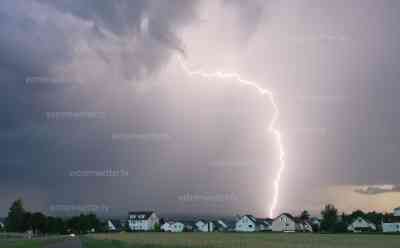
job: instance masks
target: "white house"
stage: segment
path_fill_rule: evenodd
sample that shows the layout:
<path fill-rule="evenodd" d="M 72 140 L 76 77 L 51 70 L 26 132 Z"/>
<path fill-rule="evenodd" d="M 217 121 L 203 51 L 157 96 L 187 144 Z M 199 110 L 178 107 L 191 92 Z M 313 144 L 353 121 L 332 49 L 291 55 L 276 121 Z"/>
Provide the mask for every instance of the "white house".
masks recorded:
<path fill-rule="evenodd" d="M 256 219 L 254 216 L 250 215 L 244 215 L 240 217 L 239 217 L 236 223 L 235 224 L 235 231 L 238 232 L 252 232 L 256 231 Z"/>
<path fill-rule="evenodd" d="M 228 229 L 228 225 L 222 220 L 218 220 L 213 222 L 214 224 L 214 231 L 218 231 L 220 232 L 229 230 Z"/>
<path fill-rule="evenodd" d="M 0 231 L 2 228 L 3 230 L 5 226 L 4 225 L 1 221 L 0 224 Z"/>
<path fill-rule="evenodd" d="M 397 221 L 399 222 L 394 222 L 386 221 L 386 222 L 382 224 L 382 228 L 383 232 L 388 233 L 395 233 L 400 232 L 400 220 Z"/>
<path fill-rule="evenodd" d="M 347 230 L 351 232 L 356 232 L 375 231 L 377 230 L 376 225 L 369 221 L 361 217 L 356 217 L 358 218 L 354 219 L 350 225 L 348 225 Z"/>
<path fill-rule="evenodd" d="M 268 219 L 262 219 L 256 218 L 252 215 L 245 215 L 240 217 L 239 217 L 236 223 L 235 224 L 235 231 L 238 232 L 247 232 L 264 231 L 268 231 L 272 230 L 272 220 Z"/>
<path fill-rule="evenodd" d="M 287 213 L 283 213 L 274 219 L 272 223 L 272 231 L 277 232 L 293 232 L 298 231 L 295 220 L 293 216 Z"/>
<path fill-rule="evenodd" d="M 384 223 L 382 223 L 382 228 L 383 232 L 388 233 L 393 233 L 400 232 L 400 207 L 399 207 L 395 209 L 394 208 L 393 217 L 390 218 L 384 221 Z"/>
<path fill-rule="evenodd" d="M 274 219 L 272 223 L 272 231 L 277 232 L 313 232 L 312 226 L 309 222 L 301 220 L 292 216 L 292 215 L 287 213 L 283 213 Z"/>
<path fill-rule="evenodd" d="M 313 232 L 313 228 L 311 224 L 312 223 L 307 222 L 309 221 L 304 221 L 298 220 L 297 222 L 300 227 L 300 231 L 305 232 Z"/>
<path fill-rule="evenodd" d="M 211 221 L 200 220 L 196 222 L 195 225 L 198 231 L 203 232 L 213 232 L 214 230 L 215 224 Z"/>
<path fill-rule="evenodd" d="M 183 232 L 185 227 L 185 225 L 184 224 L 180 222 L 169 221 L 167 222 L 166 222 L 161 226 L 161 230 L 165 232 Z"/>
<path fill-rule="evenodd" d="M 130 212 L 129 215 L 128 220 L 128 224 L 129 228 L 133 231 L 151 231 L 155 229 L 156 224 L 158 224 L 159 220 L 155 212 L 150 211 L 144 212 L 146 211 L 142 212 Z"/>
<path fill-rule="evenodd" d="M 256 218 L 257 222 L 258 231 L 272 231 L 272 225 L 273 219 L 268 219 L 270 218 L 264 219 L 260 219 Z"/>

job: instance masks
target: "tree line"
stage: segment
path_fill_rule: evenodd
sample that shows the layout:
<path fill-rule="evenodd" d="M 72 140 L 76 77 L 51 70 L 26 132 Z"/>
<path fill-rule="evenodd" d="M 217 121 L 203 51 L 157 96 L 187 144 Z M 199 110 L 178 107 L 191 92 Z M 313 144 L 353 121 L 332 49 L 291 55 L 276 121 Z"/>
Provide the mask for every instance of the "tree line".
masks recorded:
<path fill-rule="evenodd" d="M 377 229 L 376 231 L 382 231 L 381 223 L 393 218 L 393 214 L 389 213 L 381 213 L 373 211 L 371 212 L 364 212 L 360 210 L 353 211 L 351 214 L 342 213 L 340 214 L 338 209 L 332 204 L 327 204 L 321 212 L 321 220 L 320 225 L 313 225 L 313 229 L 318 232 L 341 233 L 348 232 L 347 228 L 356 218 L 360 217 L 371 222 L 376 225 Z M 299 217 L 300 219 L 310 221 L 310 216 L 308 211 L 303 211 Z"/>
<path fill-rule="evenodd" d="M 42 234 L 61 234 L 76 233 L 81 234 L 93 231 L 99 232 L 105 230 L 105 225 L 99 220 L 95 214 L 81 214 L 81 215 L 63 219 L 59 217 L 47 216 L 40 212 L 31 213 L 24 208 L 22 199 L 19 199 L 13 202 L 9 210 L 7 218 L 5 220 L 5 225 L 4 230 L 8 232 L 18 232 L 20 233 L 30 231 L 37 235 Z"/>
<path fill-rule="evenodd" d="M 2 231 L 13 232 L 26 232 L 30 230 L 35 234 L 66 234 L 71 233 L 82 234 L 90 232 L 103 232 L 107 231 L 106 223 L 102 223 L 95 214 L 81 214 L 78 216 L 67 218 L 48 216 L 40 212 L 31 213 L 24 208 L 22 200 L 18 199 L 12 203 L 5 221 L 5 225 Z M 356 218 L 361 217 L 375 224 L 378 232 L 382 230 L 381 223 L 393 217 L 393 214 L 373 212 L 364 212 L 358 209 L 350 214 L 344 213 L 340 214 L 337 208 L 331 204 L 327 204 L 321 212 L 320 224 L 316 224 L 312 222 L 309 212 L 305 210 L 297 218 L 304 221 L 308 221 L 312 226 L 315 232 L 319 232 L 340 233 L 347 232 L 347 228 Z"/>

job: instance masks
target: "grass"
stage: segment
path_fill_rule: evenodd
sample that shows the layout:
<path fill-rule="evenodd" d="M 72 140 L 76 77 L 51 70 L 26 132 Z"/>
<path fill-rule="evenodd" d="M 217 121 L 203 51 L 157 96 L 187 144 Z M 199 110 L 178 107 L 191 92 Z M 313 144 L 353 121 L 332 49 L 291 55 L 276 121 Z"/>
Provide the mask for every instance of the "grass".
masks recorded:
<path fill-rule="evenodd" d="M 3 248 L 44 248 L 48 245 L 55 242 L 54 240 L 0 240 L 0 247 Z"/>
<path fill-rule="evenodd" d="M 265 248 L 263 247 L 272 248 L 374 248 L 378 247 L 391 248 L 400 248 L 400 236 L 396 235 L 386 235 L 328 234 L 304 234 L 262 233 L 250 233 L 246 234 L 240 233 L 145 233 L 120 233 L 118 234 L 94 234 L 86 236 L 83 240 L 84 247 L 87 248 L 189 248 Z"/>
<path fill-rule="evenodd" d="M 3 248 L 44 248 L 48 245 L 62 240 L 62 237 L 58 236 L 36 239 L 32 239 L 30 240 L 23 238 L 23 235 L 8 235 L 2 234 L 4 235 L 0 235 L 0 247 Z"/>

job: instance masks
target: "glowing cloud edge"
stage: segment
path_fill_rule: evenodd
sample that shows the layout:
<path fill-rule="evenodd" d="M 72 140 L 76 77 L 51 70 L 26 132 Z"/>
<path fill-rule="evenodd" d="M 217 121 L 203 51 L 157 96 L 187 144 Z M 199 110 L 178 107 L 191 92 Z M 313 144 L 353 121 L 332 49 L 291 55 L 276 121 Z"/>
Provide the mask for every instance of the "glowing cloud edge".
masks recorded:
<path fill-rule="evenodd" d="M 212 73 L 199 70 L 191 70 L 190 67 L 184 60 L 181 56 L 177 56 L 180 65 L 183 70 L 190 76 L 199 76 L 208 79 L 214 78 L 221 79 L 233 79 L 243 85 L 250 86 L 254 88 L 262 95 L 267 95 L 272 106 L 274 110 L 273 116 L 270 122 L 269 121 L 268 131 L 273 134 L 276 140 L 277 145 L 279 154 L 279 162 L 280 160 L 278 171 L 274 180 L 274 193 L 272 203 L 269 211 L 269 215 L 272 219 L 273 216 L 279 201 L 280 187 L 280 183 L 285 166 L 285 155 L 281 132 L 279 130 L 276 126 L 280 114 L 278 106 L 276 103 L 274 95 L 270 90 L 262 88 L 258 83 L 248 80 L 242 79 L 240 75 L 236 73 L 228 73 L 217 71 Z"/>

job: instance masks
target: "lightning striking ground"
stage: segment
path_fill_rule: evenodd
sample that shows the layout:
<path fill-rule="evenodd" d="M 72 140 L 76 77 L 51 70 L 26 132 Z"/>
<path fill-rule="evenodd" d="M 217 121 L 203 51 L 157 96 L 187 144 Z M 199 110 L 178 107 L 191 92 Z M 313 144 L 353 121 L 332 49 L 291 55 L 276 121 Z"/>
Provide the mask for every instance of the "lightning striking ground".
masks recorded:
<path fill-rule="evenodd" d="M 226 73 L 218 71 L 213 73 L 207 72 L 200 70 L 191 70 L 189 65 L 184 61 L 182 57 L 178 56 L 178 60 L 182 69 L 190 76 L 199 76 L 208 79 L 214 78 L 225 79 L 233 79 L 240 84 L 250 86 L 254 88 L 262 95 L 267 95 L 272 106 L 274 110 L 273 116 L 269 123 L 268 131 L 273 134 L 276 140 L 278 150 L 279 154 L 279 160 L 280 162 L 278 171 L 274 180 L 274 193 L 272 203 L 269 212 L 270 217 L 272 218 L 279 201 L 280 183 L 283 172 L 285 168 L 285 155 L 281 132 L 279 130 L 276 126 L 280 114 L 278 106 L 276 103 L 274 95 L 270 90 L 262 88 L 258 83 L 248 80 L 242 79 L 240 75 L 236 73 Z"/>

